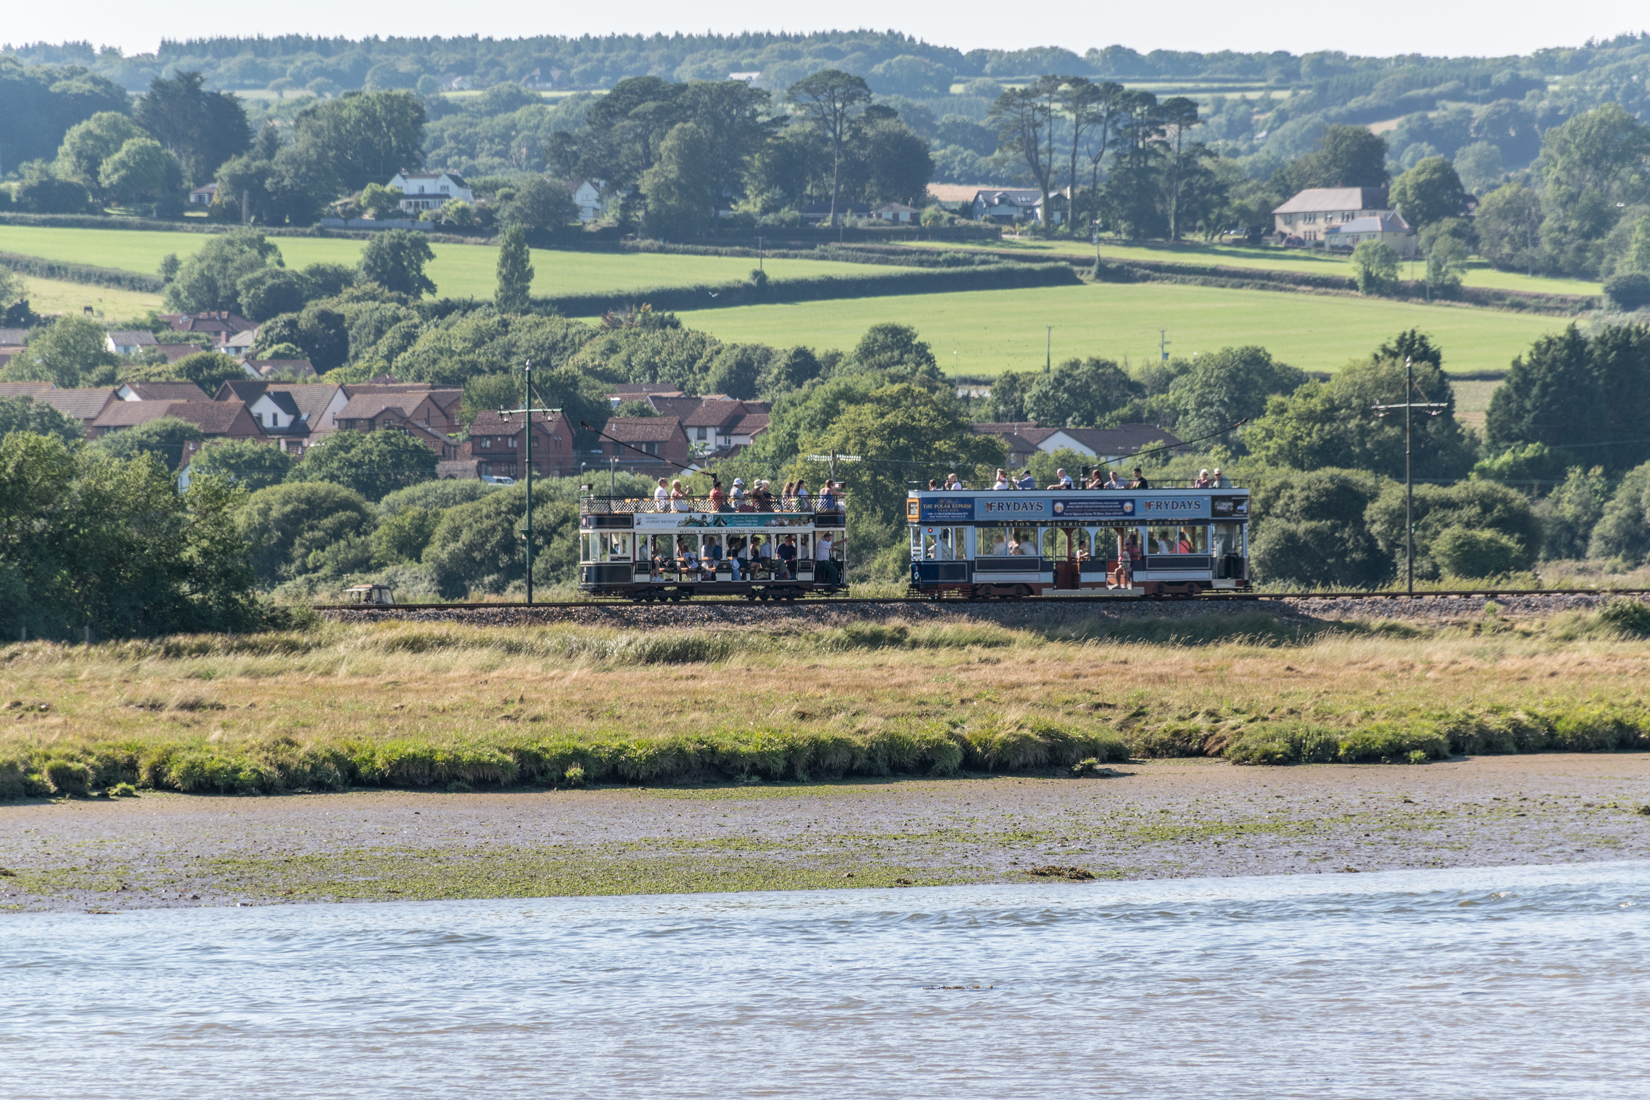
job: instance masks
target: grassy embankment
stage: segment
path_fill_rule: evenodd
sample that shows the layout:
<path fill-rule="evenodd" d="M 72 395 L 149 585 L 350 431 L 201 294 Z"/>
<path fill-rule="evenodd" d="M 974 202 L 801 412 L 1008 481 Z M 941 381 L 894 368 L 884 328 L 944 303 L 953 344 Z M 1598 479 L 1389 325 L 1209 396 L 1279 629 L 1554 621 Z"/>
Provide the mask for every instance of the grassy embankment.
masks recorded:
<path fill-rule="evenodd" d="M 304 633 L 113 643 L 85 648 L 33 642 L 0 648 L 0 698 L 9 718 L 0 734 L 0 795 L 84 794 L 127 784 L 185 791 L 264 792 L 370 786 L 450 789 L 1028 771 L 1070 774 L 1131 757 L 1218 756 L 1237 763 L 1422 762 L 1452 754 L 1650 748 L 1650 617 L 1641 604 L 1544 622 L 1424 630 L 1403 625 L 1302 627 L 1257 614 L 1174 620 L 1089 620 L 1079 627 L 1022 630 L 957 619 L 951 625 L 628 631 L 580 627 L 490 628 L 416 624 L 324 625 Z"/>
<path fill-rule="evenodd" d="M 533 293 L 545 296 L 715 283 L 745 279 L 756 264 L 751 258 L 640 253 L 605 253 L 532 250 L 535 273 Z M 74 263 L 90 264 L 154 274 L 166 253 L 187 257 L 211 239 L 204 234 L 0 225 L 0 250 Z M 434 260 L 426 270 L 442 297 L 491 299 L 496 287 L 497 248 L 492 245 L 433 242 Z M 287 265 L 297 267 L 316 262 L 356 263 L 365 244 L 364 240 L 282 237 L 275 240 Z M 769 259 L 762 266 L 773 279 L 866 274 L 865 265 L 828 261 Z"/>
<path fill-rule="evenodd" d="M 850 348 L 870 325 L 891 320 L 913 325 L 932 346 L 944 369 L 971 377 L 995 376 L 1003 371 L 1041 369 L 1045 360 L 1046 326 L 1052 325 L 1053 359 L 1095 355 L 1140 363 L 1158 357 L 1159 329 L 1167 329 L 1170 354 L 1185 356 L 1241 345 L 1263 345 L 1276 357 L 1301 369 L 1333 371 L 1410 327 L 1422 329 L 1443 348 L 1446 371 L 1461 373 L 1503 370 L 1541 334 L 1562 330 L 1569 321 L 1557 317 L 1357 298 L 1149 283 L 1097 285 L 898 296 L 682 312 L 683 323 L 726 340 Z"/>

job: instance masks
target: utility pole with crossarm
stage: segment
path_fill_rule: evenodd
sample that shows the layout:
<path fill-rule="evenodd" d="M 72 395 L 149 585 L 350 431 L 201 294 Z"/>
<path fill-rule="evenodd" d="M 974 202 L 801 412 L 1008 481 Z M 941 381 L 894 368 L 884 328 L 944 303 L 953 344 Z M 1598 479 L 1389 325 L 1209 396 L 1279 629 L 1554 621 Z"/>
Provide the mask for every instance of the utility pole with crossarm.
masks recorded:
<path fill-rule="evenodd" d="M 1414 596 L 1414 581 L 1413 570 L 1414 548 L 1412 465 L 1412 414 L 1417 408 L 1432 416 L 1437 416 L 1448 409 L 1448 403 L 1426 401 L 1424 394 L 1414 384 L 1412 358 L 1406 357 L 1406 376 L 1403 403 L 1379 404 L 1372 406 L 1378 416 L 1384 417 L 1388 412 L 1403 409 L 1405 413 L 1405 475 L 1406 497 L 1406 566 L 1408 595 Z M 1419 393 L 1423 400 L 1416 402 L 1413 397 Z"/>
<path fill-rule="evenodd" d="M 561 412 L 561 408 L 532 408 L 531 374 L 532 366 L 530 359 L 524 363 L 524 398 L 522 407 L 514 410 L 499 410 L 500 419 L 508 421 L 512 415 L 524 414 L 526 418 L 525 427 L 524 458 L 526 470 L 525 547 L 526 581 L 526 603 L 531 607 L 533 600 L 532 483 L 533 478 L 532 451 L 533 413 L 555 414 Z"/>

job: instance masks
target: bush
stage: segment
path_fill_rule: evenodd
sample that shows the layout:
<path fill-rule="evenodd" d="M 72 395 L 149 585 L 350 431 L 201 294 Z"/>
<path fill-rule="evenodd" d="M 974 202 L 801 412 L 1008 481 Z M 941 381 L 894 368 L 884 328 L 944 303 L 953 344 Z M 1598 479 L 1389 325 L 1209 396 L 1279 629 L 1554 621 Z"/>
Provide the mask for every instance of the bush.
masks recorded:
<path fill-rule="evenodd" d="M 348 488 L 370 501 L 378 501 L 390 492 L 433 479 L 439 461 L 432 450 L 406 433 L 390 430 L 367 432 L 340 430 L 324 442 L 313 446 L 292 476 L 293 480 L 309 482 L 326 481 Z"/>
<path fill-rule="evenodd" d="M 1636 271 L 1615 276 L 1604 283 L 1603 290 L 1606 297 L 1613 308 L 1624 312 L 1632 312 L 1650 305 L 1650 276 Z"/>
<path fill-rule="evenodd" d="M 1396 252 L 1384 242 L 1364 241 L 1355 248 L 1352 258 L 1355 279 L 1360 293 L 1367 296 L 1391 294 L 1396 291 L 1398 283 L 1398 257 Z"/>
<path fill-rule="evenodd" d="M 82 762 L 56 759 L 45 763 L 41 770 L 43 777 L 55 793 L 72 796 L 88 796 L 95 774 L 90 766 Z"/>
<path fill-rule="evenodd" d="M 1600 621 L 1623 633 L 1637 637 L 1650 637 L 1650 606 L 1641 601 L 1625 598 L 1618 598 L 1611 601 L 1599 614 Z"/>
<path fill-rule="evenodd" d="M 1460 527 L 1447 528 L 1435 538 L 1432 545 L 1432 556 L 1446 576 L 1467 579 L 1476 579 L 1503 576 L 1516 571 L 1528 556 L 1524 548 L 1511 538 L 1497 531 Z"/>

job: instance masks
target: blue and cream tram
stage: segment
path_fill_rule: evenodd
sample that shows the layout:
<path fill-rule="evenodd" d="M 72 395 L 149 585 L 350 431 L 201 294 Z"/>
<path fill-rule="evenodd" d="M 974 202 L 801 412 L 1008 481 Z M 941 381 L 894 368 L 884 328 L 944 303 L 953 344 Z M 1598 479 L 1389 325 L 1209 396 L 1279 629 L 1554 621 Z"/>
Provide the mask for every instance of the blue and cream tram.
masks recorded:
<path fill-rule="evenodd" d="M 1210 489 L 970 491 L 911 491 L 907 503 L 911 557 L 911 591 L 929 595 L 954 594 L 967 598 L 1085 595 L 1152 597 L 1197 595 L 1206 590 L 1243 590 L 1249 588 L 1247 543 L 1250 497 L 1245 488 Z"/>
<path fill-rule="evenodd" d="M 845 504 L 839 496 L 826 504 L 772 500 L 766 512 L 749 503 L 713 503 L 705 498 L 668 500 L 607 498 L 585 495 L 580 501 L 581 591 L 644 601 L 685 599 L 696 595 L 742 596 L 754 600 L 790 600 L 812 593 L 831 595 L 847 593 Z"/>

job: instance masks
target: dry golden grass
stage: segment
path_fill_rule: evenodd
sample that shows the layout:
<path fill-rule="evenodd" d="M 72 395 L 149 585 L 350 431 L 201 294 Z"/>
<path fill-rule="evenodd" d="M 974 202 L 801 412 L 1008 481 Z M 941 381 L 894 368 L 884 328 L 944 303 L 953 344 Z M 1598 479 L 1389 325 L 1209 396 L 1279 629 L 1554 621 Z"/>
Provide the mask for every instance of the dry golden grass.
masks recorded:
<path fill-rule="evenodd" d="M 1314 759 L 1312 745 L 1379 727 L 1391 736 L 1358 759 L 1445 755 L 1513 714 L 1517 746 L 1625 747 L 1650 733 L 1650 642 L 1618 636 L 1591 615 L 1490 632 L 1357 627 L 1310 635 L 1259 617 L 1154 625 L 1159 640 L 1137 641 L 1113 623 L 1053 636 L 986 625 L 855 627 L 811 632 L 621 631 L 563 627 L 509 629 L 399 623 L 320 627 L 310 633 L 74 647 L 36 642 L 0 648 L 0 782 L 46 794 L 34 777 L 54 758 L 88 767 L 45 785 L 69 793 L 124 781 L 184 789 L 265 790 L 375 782 L 393 785 L 551 783 L 582 778 L 622 780 L 1062 767 L 1129 754 L 1227 753 L 1259 738 L 1292 738 L 1294 758 Z M 1584 736 L 1562 732 L 1586 715 Z M 1281 748 L 1256 762 L 1285 762 Z"/>

